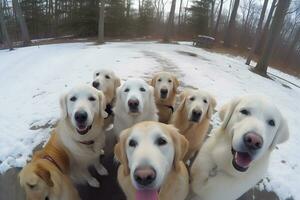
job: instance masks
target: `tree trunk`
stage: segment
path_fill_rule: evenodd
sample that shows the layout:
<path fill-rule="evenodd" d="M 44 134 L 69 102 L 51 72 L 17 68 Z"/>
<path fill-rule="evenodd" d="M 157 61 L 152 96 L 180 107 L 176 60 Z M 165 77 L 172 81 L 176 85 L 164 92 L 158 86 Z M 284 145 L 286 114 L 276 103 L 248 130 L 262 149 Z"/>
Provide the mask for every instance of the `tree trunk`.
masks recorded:
<path fill-rule="evenodd" d="M 212 36 L 213 34 L 214 20 L 214 14 L 215 0 L 212 0 L 211 3 L 210 18 L 210 32 Z"/>
<path fill-rule="evenodd" d="M 9 50 L 13 50 L 12 43 L 9 36 L 7 29 L 6 24 L 4 20 L 4 14 L 3 16 L 4 12 L 2 7 L 2 3 L 0 0 L 0 22 L 1 30 L 4 40 L 6 46 Z"/>
<path fill-rule="evenodd" d="M 31 41 L 29 35 L 28 29 L 23 15 L 22 12 L 20 5 L 18 1 L 19 0 L 12 0 L 13 6 L 16 12 L 17 19 L 18 19 L 21 31 L 21 33 L 24 47 L 25 46 L 27 46 L 31 44 Z"/>
<path fill-rule="evenodd" d="M 104 43 L 104 12 L 105 4 L 105 0 L 100 0 L 99 16 L 98 27 L 98 43 L 100 44 Z"/>
<path fill-rule="evenodd" d="M 230 18 L 229 24 L 225 35 L 224 42 L 224 46 L 227 47 L 231 47 L 232 44 L 231 43 L 232 35 L 234 31 L 235 27 L 235 21 L 240 0 L 235 0 L 234 5 Z"/>
<path fill-rule="evenodd" d="M 218 15 L 215 26 L 214 33 L 214 37 L 216 37 L 218 31 L 218 27 L 219 25 L 220 19 L 222 12 L 223 4 L 223 0 L 220 0 L 220 8 L 218 14 Z"/>
<path fill-rule="evenodd" d="M 227 24 L 229 21 L 230 15 L 232 7 L 232 1 L 234 0 L 230 0 L 229 8 L 227 17 L 226 22 Z"/>
<path fill-rule="evenodd" d="M 259 38 L 261 34 L 262 26 L 264 19 L 266 9 L 268 4 L 268 0 L 264 0 L 264 2 L 262 10 L 260 16 L 258 25 L 256 31 L 254 42 L 251 48 L 250 52 L 246 61 L 246 64 L 249 65 L 251 61 L 254 54 L 254 52 L 256 48 L 258 45 Z"/>
<path fill-rule="evenodd" d="M 182 10 L 182 6 L 183 0 L 180 0 L 179 14 L 178 17 L 178 23 L 179 27 L 181 23 L 181 19 L 182 15 L 181 17 Z"/>
<path fill-rule="evenodd" d="M 174 17 L 176 4 L 176 0 L 172 0 L 172 3 L 169 16 L 166 29 L 165 32 L 163 40 L 165 42 L 170 42 L 170 38 L 171 38 L 174 26 Z"/>
<path fill-rule="evenodd" d="M 299 26 L 295 35 L 295 37 L 294 37 L 292 42 L 288 50 L 288 51 L 285 61 L 286 59 L 286 63 L 289 63 L 290 58 L 297 44 L 297 43 L 300 39 L 300 26 Z"/>
<path fill-rule="evenodd" d="M 253 71 L 263 76 L 267 76 L 267 70 L 269 62 L 275 42 L 279 35 L 282 28 L 285 16 L 290 4 L 291 0 L 279 0 L 278 3 L 271 26 L 268 36 L 267 42 L 262 55 Z"/>

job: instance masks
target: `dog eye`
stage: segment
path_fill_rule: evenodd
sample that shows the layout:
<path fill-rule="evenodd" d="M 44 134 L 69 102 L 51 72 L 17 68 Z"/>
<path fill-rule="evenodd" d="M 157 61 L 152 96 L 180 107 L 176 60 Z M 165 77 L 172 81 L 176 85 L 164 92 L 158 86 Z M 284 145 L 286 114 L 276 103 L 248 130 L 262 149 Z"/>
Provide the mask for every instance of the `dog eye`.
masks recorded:
<path fill-rule="evenodd" d="M 195 99 L 195 97 L 191 97 L 190 100 L 190 101 L 194 101 Z"/>
<path fill-rule="evenodd" d="M 167 144 L 167 142 L 164 138 L 160 137 L 156 140 L 156 144 L 160 146 Z"/>
<path fill-rule="evenodd" d="M 206 105 L 207 101 L 205 98 L 203 101 Z"/>
<path fill-rule="evenodd" d="M 27 186 L 31 189 L 32 189 L 37 185 L 32 185 L 28 183 L 27 182 Z"/>
<path fill-rule="evenodd" d="M 99 73 L 96 73 L 96 76 L 99 76 Z"/>
<path fill-rule="evenodd" d="M 271 126 L 275 126 L 275 122 L 272 118 L 271 120 L 268 120 L 268 124 Z"/>
<path fill-rule="evenodd" d="M 169 79 L 168 82 L 171 83 L 173 81 Z"/>
<path fill-rule="evenodd" d="M 141 86 L 140 91 L 145 92 L 146 91 L 144 87 L 143 89 Z"/>
<path fill-rule="evenodd" d="M 91 96 L 87 99 L 90 101 L 95 101 L 97 99 L 95 97 Z"/>
<path fill-rule="evenodd" d="M 46 195 L 45 200 L 49 200 L 48 195 L 47 197 Z"/>
<path fill-rule="evenodd" d="M 110 76 L 106 75 L 105 77 L 106 79 L 110 79 Z"/>
<path fill-rule="evenodd" d="M 74 96 L 70 98 L 70 101 L 74 102 L 78 99 Z"/>
<path fill-rule="evenodd" d="M 131 139 L 129 142 L 129 146 L 132 147 L 136 147 L 137 146 L 137 142 L 135 140 Z"/>
<path fill-rule="evenodd" d="M 163 79 L 158 79 L 159 82 L 163 81 L 161 80 Z"/>
<path fill-rule="evenodd" d="M 123 91 L 125 92 L 129 92 L 129 88 L 127 88 Z"/>
<path fill-rule="evenodd" d="M 244 109 L 240 110 L 240 113 L 247 116 L 251 114 L 250 113 L 248 110 Z"/>

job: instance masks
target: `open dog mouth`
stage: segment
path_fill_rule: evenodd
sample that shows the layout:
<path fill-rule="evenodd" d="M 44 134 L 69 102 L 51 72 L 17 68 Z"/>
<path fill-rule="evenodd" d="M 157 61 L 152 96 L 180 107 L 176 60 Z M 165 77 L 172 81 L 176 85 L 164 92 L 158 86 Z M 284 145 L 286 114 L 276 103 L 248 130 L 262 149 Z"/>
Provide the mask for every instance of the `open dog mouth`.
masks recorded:
<path fill-rule="evenodd" d="M 237 170 L 241 172 L 245 172 L 249 168 L 251 161 L 252 163 L 252 158 L 250 154 L 246 152 L 240 152 L 236 151 L 232 148 L 233 159 L 232 161 L 233 167 Z"/>
<path fill-rule="evenodd" d="M 92 125 L 88 126 L 84 124 L 77 124 L 77 125 L 76 129 L 79 134 L 82 135 L 86 134 L 92 127 Z"/>
<path fill-rule="evenodd" d="M 158 200 L 158 196 L 159 190 L 153 189 L 138 189 L 136 192 L 136 198 L 134 199 L 139 200 Z"/>

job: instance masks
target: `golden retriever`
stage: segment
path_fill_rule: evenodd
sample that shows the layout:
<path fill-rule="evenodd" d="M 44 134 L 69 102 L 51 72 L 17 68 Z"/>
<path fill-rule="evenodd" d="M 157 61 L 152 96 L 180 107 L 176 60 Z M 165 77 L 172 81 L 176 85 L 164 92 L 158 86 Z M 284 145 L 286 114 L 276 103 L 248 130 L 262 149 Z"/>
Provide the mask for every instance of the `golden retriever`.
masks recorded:
<path fill-rule="evenodd" d="M 139 123 L 130 128 L 123 131 L 120 136 L 120 140 L 115 147 L 115 155 L 117 159 L 121 164 L 118 170 L 118 181 L 128 200 L 144 200 L 148 199 L 157 200 L 171 200 L 169 199 L 183 200 L 187 196 L 189 189 L 188 181 L 189 182 L 187 170 L 182 160 L 188 148 L 188 142 L 182 135 L 178 133 L 177 129 L 171 125 L 167 125 L 159 122 L 148 121 Z"/>
<path fill-rule="evenodd" d="M 184 159 L 185 161 L 191 158 L 200 148 L 207 134 L 211 117 L 214 109 L 216 105 L 216 101 L 214 97 L 207 92 L 202 90 L 190 89 L 185 89 L 180 95 L 180 104 L 177 109 L 174 113 L 171 120 L 171 124 L 178 128 L 180 133 L 184 135 L 189 142 L 189 148 L 187 153 Z"/>
<path fill-rule="evenodd" d="M 160 72 L 156 74 L 155 74 L 153 78 L 151 79 L 150 84 L 150 85 L 154 87 L 154 92 L 155 100 L 158 111 L 159 121 L 163 123 L 168 123 L 174 111 L 174 107 L 176 102 L 176 99 L 177 89 L 179 85 L 179 81 L 178 80 L 175 76 L 168 72 Z"/>

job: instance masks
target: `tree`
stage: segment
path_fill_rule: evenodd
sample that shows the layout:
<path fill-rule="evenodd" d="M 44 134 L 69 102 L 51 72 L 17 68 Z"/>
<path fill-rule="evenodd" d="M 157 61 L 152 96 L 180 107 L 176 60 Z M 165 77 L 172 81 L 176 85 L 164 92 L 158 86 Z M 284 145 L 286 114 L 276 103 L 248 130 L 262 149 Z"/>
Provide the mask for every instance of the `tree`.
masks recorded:
<path fill-rule="evenodd" d="M 298 42 L 300 39 L 300 25 L 299 25 L 295 35 L 287 52 L 286 61 L 288 63 L 292 54 L 295 49 L 295 46 L 296 48 Z"/>
<path fill-rule="evenodd" d="M 209 23 L 210 9 L 211 0 L 203 0 L 199 1 L 195 1 L 189 10 L 191 11 L 190 21 L 190 25 L 192 30 L 194 34 L 208 34 L 209 30 L 208 28 Z"/>
<path fill-rule="evenodd" d="M 247 58 L 246 64 L 249 65 L 254 54 L 256 47 L 257 49 L 259 38 L 261 34 L 263 21 L 264 21 L 265 12 L 268 4 L 268 0 L 264 0 L 263 6 L 260 16 L 259 22 L 257 26 L 255 37 L 254 41 L 249 54 Z"/>
<path fill-rule="evenodd" d="M 214 10 L 215 4 L 215 0 L 211 0 L 211 4 L 210 17 L 210 32 L 212 36 L 213 32 L 214 28 L 213 29 L 214 25 L 214 12 L 215 8 Z"/>
<path fill-rule="evenodd" d="M 237 12 L 239 6 L 240 0 L 235 0 L 232 12 L 231 13 L 229 24 L 227 28 L 227 30 L 225 34 L 224 42 L 224 46 L 227 47 L 231 47 L 232 34 L 233 34 L 235 27 L 235 23 Z"/>
<path fill-rule="evenodd" d="M 268 36 L 266 46 L 263 51 L 262 55 L 259 60 L 256 66 L 253 70 L 254 72 L 259 74 L 263 76 L 267 76 L 267 70 L 270 58 L 273 50 L 274 44 L 274 43 L 278 37 L 282 28 L 285 16 L 291 2 L 291 0 L 278 0 L 278 4 L 273 18 L 270 30 Z"/>
<path fill-rule="evenodd" d="M 216 37 L 218 30 L 218 28 L 222 12 L 223 4 L 224 1 L 222 0 L 220 0 L 220 6 L 216 22 L 213 36 Z"/>
<path fill-rule="evenodd" d="M 17 19 L 19 23 L 21 31 L 21 33 L 24 47 L 25 46 L 27 46 L 31 44 L 31 41 L 29 35 L 28 28 L 23 15 L 20 5 L 18 1 L 19 0 L 12 0 L 13 6 L 15 10 Z"/>
<path fill-rule="evenodd" d="M 0 1 L 0 20 L 1 32 L 3 36 L 5 44 L 6 44 L 6 46 L 9 50 L 13 50 L 12 43 L 7 30 L 6 24 L 4 18 L 2 5 L 2 1 Z"/>
<path fill-rule="evenodd" d="M 172 2 L 170 12 L 167 23 L 166 28 L 164 35 L 163 41 L 166 42 L 170 42 L 170 40 L 174 27 L 174 20 L 175 10 L 176 4 L 176 0 L 172 0 Z"/>
<path fill-rule="evenodd" d="M 98 43 L 100 44 L 104 43 L 104 14 L 105 4 L 105 0 L 100 0 L 99 16 L 98 27 Z"/>

